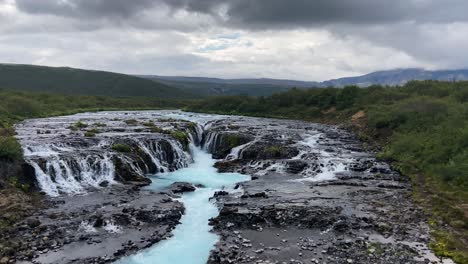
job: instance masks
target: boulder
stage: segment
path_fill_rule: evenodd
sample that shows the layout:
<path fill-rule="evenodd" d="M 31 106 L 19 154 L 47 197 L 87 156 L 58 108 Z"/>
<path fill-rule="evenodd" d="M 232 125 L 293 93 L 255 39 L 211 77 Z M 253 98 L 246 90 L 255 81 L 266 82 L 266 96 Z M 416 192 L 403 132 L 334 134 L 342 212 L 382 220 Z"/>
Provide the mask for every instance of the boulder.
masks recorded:
<path fill-rule="evenodd" d="M 297 174 L 303 171 L 305 167 L 309 166 L 308 165 L 307 163 L 301 160 L 289 160 L 291 161 L 287 161 L 287 172 L 290 173 Z"/>
<path fill-rule="evenodd" d="M 184 182 L 176 182 L 172 184 L 171 183 L 170 190 L 174 193 L 179 193 L 192 192 L 196 190 L 196 189 L 192 184 Z"/>

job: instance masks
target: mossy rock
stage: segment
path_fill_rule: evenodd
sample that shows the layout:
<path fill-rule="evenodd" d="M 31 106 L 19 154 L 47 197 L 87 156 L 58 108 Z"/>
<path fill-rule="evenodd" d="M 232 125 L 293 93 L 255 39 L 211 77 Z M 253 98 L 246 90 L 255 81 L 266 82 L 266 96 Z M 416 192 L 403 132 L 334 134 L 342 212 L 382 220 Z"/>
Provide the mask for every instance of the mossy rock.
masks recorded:
<path fill-rule="evenodd" d="M 128 145 L 124 144 L 114 144 L 111 146 L 112 150 L 113 150 L 117 152 L 124 153 L 128 153 L 132 152 L 132 148 Z"/>

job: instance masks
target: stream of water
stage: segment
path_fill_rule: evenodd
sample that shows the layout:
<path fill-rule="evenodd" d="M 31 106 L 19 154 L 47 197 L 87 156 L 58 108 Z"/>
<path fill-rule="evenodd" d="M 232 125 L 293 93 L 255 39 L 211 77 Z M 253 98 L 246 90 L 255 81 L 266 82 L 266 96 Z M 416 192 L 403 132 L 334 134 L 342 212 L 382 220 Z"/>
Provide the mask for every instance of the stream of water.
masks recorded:
<path fill-rule="evenodd" d="M 208 199 L 217 191 L 223 189 L 233 191 L 233 186 L 238 182 L 249 180 L 249 176 L 243 175 L 236 173 L 218 173 L 213 166 L 216 160 L 212 159 L 211 155 L 197 147 L 191 145 L 191 151 L 193 156 L 194 162 L 187 167 L 173 172 L 161 174 L 154 176 L 153 182 L 148 188 L 156 191 L 163 190 L 175 182 L 187 182 L 197 185 L 203 185 L 194 192 L 183 194 L 180 200 L 184 205 L 187 210 L 181 219 L 181 223 L 174 229 L 172 237 L 132 256 L 122 259 L 116 263 L 120 264 L 203 264 L 207 262 L 211 250 L 218 240 L 218 236 L 210 231 L 211 227 L 207 224 L 209 219 L 218 215 L 218 209 L 214 203 Z"/>

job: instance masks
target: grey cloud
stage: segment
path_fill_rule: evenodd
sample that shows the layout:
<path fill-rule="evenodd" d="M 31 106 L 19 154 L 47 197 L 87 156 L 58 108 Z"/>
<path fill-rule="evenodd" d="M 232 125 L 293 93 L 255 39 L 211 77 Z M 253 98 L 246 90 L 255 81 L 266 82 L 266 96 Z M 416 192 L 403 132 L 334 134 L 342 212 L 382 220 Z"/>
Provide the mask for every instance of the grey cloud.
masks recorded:
<path fill-rule="evenodd" d="M 434 0 L 313 0 L 234 0 L 165 0 L 166 4 L 176 9 L 180 8 L 194 12 L 208 13 L 214 16 L 220 16 L 219 7 L 224 6 L 228 18 L 225 24 L 248 28 L 259 28 L 264 29 L 280 27 L 306 27 L 315 25 L 340 23 L 351 24 L 358 24 L 391 23 L 409 21 L 420 23 L 447 23 L 459 21 L 468 21 L 465 10 L 468 10 L 468 2 L 464 0 L 448 0 L 442 1 Z"/>
<path fill-rule="evenodd" d="M 16 0 L 16 4 L 19 10 L 27 13 L 36 14 L 48 14 L 60 16 L 71 17 L 94 18 L 130 18 L 136 15 L 143 10 L 151 8 L 155 5 L 155 1 L 151 0 L 70 0 Z"/>
<path fill-rule="evenodd" d="M 448 23 L 460 21 L 468 21 L 465 10 L 468 10 L 468 2 L 463 0 L 359 0 L 223 0 L 105 0 L 16 0 L 18 8 L 25 12 L 35 14 L 51 14 L 68 17 L 83 17 L 105 19 L 128 19 L 135 16 L 141 12 L 153 8 L 169 7 L 174 11 L 182 10 L 209 15 L 221 22 L 224 21 L 224 26 L 231 27 L 262 29 L 305 27 L 327 24 L 366 24 L 395 23 L 407 21 L 413 21 L 417 23 Z"/>

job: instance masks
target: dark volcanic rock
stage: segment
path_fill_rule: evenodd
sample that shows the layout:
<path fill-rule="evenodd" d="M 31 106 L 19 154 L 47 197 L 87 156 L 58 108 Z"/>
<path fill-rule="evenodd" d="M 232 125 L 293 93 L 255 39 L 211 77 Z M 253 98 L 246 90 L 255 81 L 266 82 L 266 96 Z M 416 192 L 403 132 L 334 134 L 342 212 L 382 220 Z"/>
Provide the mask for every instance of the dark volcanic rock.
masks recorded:
<path fill-rule="evenodd" d="M 206 147 L 213 156 L 213 158 L 217 159 L 221 159 L 226 157 L 230 152 L 232 148 L 245 144 L 253 140 L 253 138 L 249 135 L 236 132 L 220 132 L 214 131 L 212 136 L 213 140 L 210 142 L 203 142 L 210 145 Z"/>
<path fill-rule="evenodd" d="M 287 172 L 290 173 L 297 174 L 303 171 L 308 165 L 308 163 L 302 160 L 296 159 L 298 160 L 293 160 L 287 161 Z"/>
<path fill-rule="evenodd" d="M 184 182 L 176 182 L 172 184 L 171 185 L 169 188 L 173 193 L 179 193 L 192 192 L 196 190 L 196 189 L 192 184 Z"/>
<path fill-rule="evenodd" d="M 279 159 L 288 159 L 298 155 L 299 153 L 296 147 L 290 145 L 274 144 L 274 142 L 257 142 L 247 147 L 247 148 L 242 151 L 242 159 L 251 160 Z"/>

